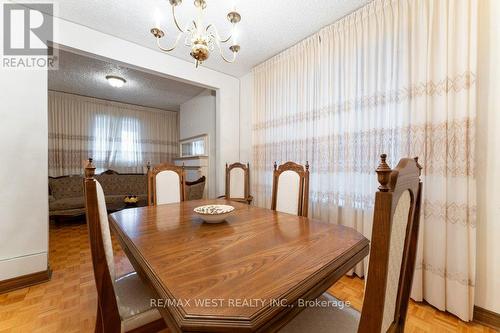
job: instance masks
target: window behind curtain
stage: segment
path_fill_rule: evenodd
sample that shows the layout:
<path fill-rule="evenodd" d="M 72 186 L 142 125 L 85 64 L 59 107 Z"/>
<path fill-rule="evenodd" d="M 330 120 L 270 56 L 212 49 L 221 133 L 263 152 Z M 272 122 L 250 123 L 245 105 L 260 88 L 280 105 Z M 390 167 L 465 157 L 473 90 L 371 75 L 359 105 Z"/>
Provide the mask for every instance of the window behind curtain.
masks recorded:
<path fill-rule="evenodd" d="M 82 174 L 85 162 L 90 156 L 97 162 L 98 172 L 108 169 L 112 169 L 119 172 L 134 173 L 142 173 L 146 171 L 146 164 L 172 163 L 173 159 L 179 156 L 179 143 L 178 112 L 174 112 L 138 106 L 57 92 L 49 91 L 49 162 L 49 175 L 55 177 L 67 175 L 77 175 Z"/>
<path fill-rule="evenodd" d="M 102 114 L 95 117 L 93 129 L 94 133 L 93 155 L 96 165 L 100 168 L 108 168 L 123 169 L 136 167 L 145 164 L 142 157 L 141 138 L 141 124 L 138 118 L 130 117 L 119 117 L 112 115 Z"/>

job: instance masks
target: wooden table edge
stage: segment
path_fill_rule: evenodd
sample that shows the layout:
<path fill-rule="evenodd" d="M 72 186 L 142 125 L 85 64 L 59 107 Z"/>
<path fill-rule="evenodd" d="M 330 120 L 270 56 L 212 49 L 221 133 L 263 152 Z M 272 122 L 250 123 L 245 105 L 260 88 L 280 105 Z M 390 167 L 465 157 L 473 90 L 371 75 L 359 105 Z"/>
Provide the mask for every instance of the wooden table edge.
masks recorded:
<path fill-rule="evenodd" d="M 304 309 L 294 305 L 290 310 L 282 311 L 270 321 L 263 322 L 263 318 L 268 311 L 273 311 L 271 307 L 266 307 L 253 318 L 226 317 L 222 320 L 213 316 L 193 316 L 188 314 L 180 307 L 158 308 L 170 331 L 175 332 L 214 332 L 213 328 L 217 328 L 219 332 L 269 332 L 274 332 L 278 330 Z M 297 297 L 292 297 L 297 305 L 298 299 L 311 300 L 316 299 L 365 257 L 369 252 L 369 241 L 364 237 L 339 257 L 328 264 L 322 271 L 326 271 L 329 266 L 342 259 L 347 257 L 346 261 L 328 275 L 322 277 L 319 282 L 307 288 L 305 292 Z M 169 290 L 164 288 L 145 259 L 135 245 L 121 229 L 111 213 L 109 219 L 111 227 L 128 258 L 136 271 L 148 285 L 159 299 L 175 299 Z M 208 330 L 199 330 L 200 326 L 206 327 Z M 354 251 L 354 255 L 348 255 Z"/>
<path fill-rule="evenodd" d="M 336 270 L 331 272 L 331 274 L 327 275 L 305 293 L 298 298 L 305 300 L 313 300 L 317 298 L 325 292 L 336 282 L 369 254 L 369 241 L 365 238 L 351 248 L 360 247 L 360 248 L 354 255 L 349 258 L 340 266 Z M 294 306 L 290 311 L 279 314 L 287 318 L 281 318 L 277 316 L 266 325 L 260 328 L 258 332 L 276 332 L 290 321 L 304 309 L 296 306 L 298 300 L 294 302 Z M 349 250 L 344 253 L 347 254 Z"/>
<path fill-rule="evenodd" d="M 143 281 L 147 284 L 154 293 L 157 298 L 164 298 L 158 291 L 158 289 L 164 289 L 160 285 L 156 286 L 154 282 L 158 283 L 157 279 L 152 272 L 153 271 L 141 254 L 137 249 L 134 244 L 121 229 L 114 218 L 113 213 L 109 215 L 110 227 L 117 237 L 120 244 L 128 259 L 131 263 L 137 273 L 141 276 Z M 175 332 L 182 332 L 178 327 L 178 322 L 170 312 L 162 308 L 158 308 L 170 331 Z M 176 307 L 174 307 L 177 313 L 180 310 Z M 147 266 L 147 270 L 143 268 Z M 181 316 L 180 312 L 177 316 Z"/>

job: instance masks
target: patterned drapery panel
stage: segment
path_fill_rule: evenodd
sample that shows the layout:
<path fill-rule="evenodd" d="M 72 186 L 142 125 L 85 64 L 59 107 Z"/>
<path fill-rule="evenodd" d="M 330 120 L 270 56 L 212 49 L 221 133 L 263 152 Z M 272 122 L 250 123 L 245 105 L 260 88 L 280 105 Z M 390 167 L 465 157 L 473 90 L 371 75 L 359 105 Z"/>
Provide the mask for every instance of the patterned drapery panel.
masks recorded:
<path fill-rule="evenodd" d="M 302 164 L 308 161 L 311 167 L 310 192 L 310 215 L 323 220 L 350 226 L 370 237 L 374 196 L 377 186 L 375 171 L 380 153 L 388 153 L 393 167 L 401 157 L 418 156 L 423 167 L 424 197 L 418 256 L 412 296 L 415 300 L 425 300 L 442 310 L 447 310 L 466 320 L 471 320 L 474 300 L 476 195 L 475 160 L 477 0 L 375 0 L 359 10 L 258 66 L 254 70 L 253 152 L 252 189 L 257 206 L 270 206 L 273 162 L 295 161 Z M 355 267 L 354 272 L 362 276 L 366 270 L 366 262 Z"/>
<path fill-rule="evenodd" d="M 153 164 L 168 162 L 178 156 L 179 142 L 178 113 L 85 97 L 59 92 L 49 91 L 48 100 L 49 124 L 49 176 L 58 176 L 82 173 L 84 161 L 89 157 L 93 157 L 96 165 L 100 172 L 110 168 L 120 172 L 145 173 L 147 161 Z"/>

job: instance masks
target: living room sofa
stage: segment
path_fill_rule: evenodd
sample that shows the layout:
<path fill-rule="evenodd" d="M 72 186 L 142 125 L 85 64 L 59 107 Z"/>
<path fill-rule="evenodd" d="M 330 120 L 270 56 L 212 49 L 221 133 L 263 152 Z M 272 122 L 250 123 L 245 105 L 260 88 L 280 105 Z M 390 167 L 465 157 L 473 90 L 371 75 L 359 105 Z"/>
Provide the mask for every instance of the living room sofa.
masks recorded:
<path fill-rule="evenodd" d="M 85 206 L 83 188 L 83 177 L 78 175 L 75 176 L 49 177 L 49 216 L 53 219 L 80 216 L 85 213 Z M 116 211 L 125 208 L 124 197 L 128 195 L 133 195 L 137 196 L 139 200 L 137 206 L 139 207 L 147 205 L 147 174 L 121 174 L 113 170 L 109 170 L 95 176 L 103 188 L 108 212 Z M 205 177 L 203 177 L 194 182 L 186 182 L 186 196 L 188 200 L 194 200 L 202 198 L 205 181 Z"/>
<path fill-rule="evenodd" d="M 121 174 L 111 170 L 109 170 L 95 177 L 103 187 L 108 212 L 119 210 L 125 208 L 124 197 L 128 195 L 136 195 L 139 200 L 136 206 L 143 206 L 147 205 L 147 175 L 143 174 Z M 49 216 L 54 218 L 58 217 L 83 215 L 85 212 L 85 206 L 83 188 L 83 176 L 63 176 L 61 177 L 49 177 Z"/>

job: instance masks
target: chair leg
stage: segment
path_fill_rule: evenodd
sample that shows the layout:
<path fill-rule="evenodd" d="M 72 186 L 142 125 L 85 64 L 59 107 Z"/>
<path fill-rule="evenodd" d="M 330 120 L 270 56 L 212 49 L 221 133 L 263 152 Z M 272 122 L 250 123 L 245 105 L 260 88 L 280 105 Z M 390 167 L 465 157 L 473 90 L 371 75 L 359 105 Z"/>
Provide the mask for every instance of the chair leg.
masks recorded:
<path fill-rule="evenodd" d="M 96 320 L 95 329 L 95 333 L 104 333 L 102 318 L 101 309 L 100 311 L 100 307 L 98 304 L 97 309 Z"/>

